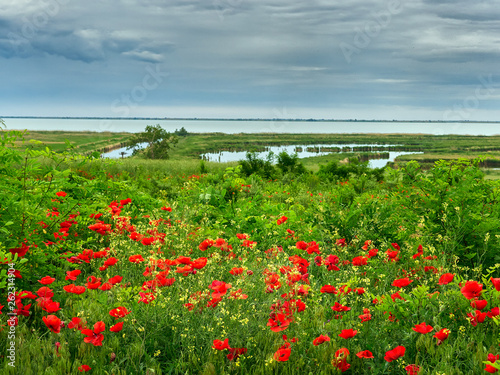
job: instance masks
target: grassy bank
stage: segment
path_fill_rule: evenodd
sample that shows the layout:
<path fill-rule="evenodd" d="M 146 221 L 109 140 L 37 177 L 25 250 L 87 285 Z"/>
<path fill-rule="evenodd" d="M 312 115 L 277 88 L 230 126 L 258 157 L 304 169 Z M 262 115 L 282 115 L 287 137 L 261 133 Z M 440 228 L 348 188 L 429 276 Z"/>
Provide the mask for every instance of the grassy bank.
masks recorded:
<path fill-rule="evenodd" d="M 500 136 L 435 135 L 415 134 L 293 134 L 261 133 L 255 134 L 245 133 L 235 134 L 213 133 L 191 133 L 187 136 L 179 138 L 179 143 L 171 150 L 171 160 L 176 162 L 197 161 L 200 154 L 222 151 L 264 151 L 266 146 L 333 144 L 345 145 L 352 144 L 393 145 L 389 148 L 377 151 L 409 151 L 422 152 L 422 154 L 403 155 L 397 158 L 397 166 L 403 164 L 410 160 L 418 160 L 425 168 L 429 168 L 439 159 L 449 160 L 463 158 L 473 159 L 481 155 L 485 157 L 484 168 L 500 167 Z M 27 141 L 31 139 L 43 142 L 34 149 L 49 147 L 55 151 L 63 151 L 67 146 L 65 140 L 67 139 L 78 153 L 88 153 L 96 150 L 103 151 L 123 146 L 130 137 L 131 133 L 55 131 L 31 131 L 26 137 Z M 311 157 L 303 159 L 304 165 L 312 171 L 317 171 L 320 164 L 325 164 L 332 159 L 338 161 L 355 156 L 364 158 L 365 150 L 361 148 L 356 148 L 353 153 L 345 153 L 333 152 L 326 156 Z"/>
<path fill-rule="evenodd" d="M 47 146 L 57 152 L 67 149 L 66 139 L 74 147 L 77 152 L 82 153 L 86 153 L 94 151 L 101 151 L 105 149 L 121 147 L 130 138 L 131 134 L 126 133 L 77 131 L 29 131 L 25 138 L 28 143 L 31 140 L 42 142 L 40 145 L 35 145 L 35 149 L 45 148 Z M 18 142 L 15 145 L 22 147 L 22 143 Z"/>

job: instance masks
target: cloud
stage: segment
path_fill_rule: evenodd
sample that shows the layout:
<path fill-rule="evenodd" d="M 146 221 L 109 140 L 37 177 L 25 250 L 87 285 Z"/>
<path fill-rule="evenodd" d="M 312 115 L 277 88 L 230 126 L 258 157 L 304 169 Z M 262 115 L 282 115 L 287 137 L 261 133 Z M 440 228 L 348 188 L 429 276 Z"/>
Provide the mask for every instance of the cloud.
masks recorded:
<path fill-rule="evenodd" d="M 348 1 L 314 0 L 307 2 L 292 0 L 119 0 L 78 2 L 69 0 L 15 1 L 0 0 L 0 58 L 6 71 L 14 71 L 22 64 L 24 75 L 34 81 L 41 77 L 48 82 L 43 92 L 57 100 L 68 100 L 94 107 L 96 98 L 110 102 L 131 91 L 144 76 L 144 66 L 159 63 L 169 74 L 169 80 L 148 95 L 144 108 L 173 105 L 189 108 L 260 106 L 264 107 L 356 108 L 363 104 L 372 108 L 382 105 L 404 108 L 446 108 L 456 100 L 464 99 L 477 84 L 479 75 L 495 74 L 500 52 L 500 10 L 492 1 L 477 1 L 472 5 L 464 0 L 452 1 L 410 0 L 352 0 Z M 2 81 L 15 86 L 14 80 L 5 73 L 0 73 Z"/>

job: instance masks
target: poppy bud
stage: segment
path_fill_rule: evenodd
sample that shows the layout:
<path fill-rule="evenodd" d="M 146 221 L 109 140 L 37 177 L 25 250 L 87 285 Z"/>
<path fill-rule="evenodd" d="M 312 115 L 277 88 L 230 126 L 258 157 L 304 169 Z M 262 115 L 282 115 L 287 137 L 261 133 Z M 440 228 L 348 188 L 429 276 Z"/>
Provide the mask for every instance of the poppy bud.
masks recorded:
<path fill-rule="evenodd" d="M 113 351 L 113 353 L 111 353 L 110 358 L 110 363 L 111 363 L 116 359 L 116 355 Z"/>

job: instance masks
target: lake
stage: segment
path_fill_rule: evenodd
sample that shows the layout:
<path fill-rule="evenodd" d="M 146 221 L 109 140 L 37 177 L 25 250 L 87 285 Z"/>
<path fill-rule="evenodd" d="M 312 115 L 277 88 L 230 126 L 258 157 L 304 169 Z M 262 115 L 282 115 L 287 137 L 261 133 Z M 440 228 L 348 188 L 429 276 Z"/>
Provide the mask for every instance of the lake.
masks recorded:
<path fill-rule="evenodd" d="M 359 144 L 318 144 L 314 145 L 298 145 L 272 146 L 266 147 L 264 152 L 256 152 L 257 157 L 265 159 L 271 151 L 276 155 L 285 150 L 290 155 L 297 153 L 299 158 L 313 157 L 327 154 L 331 152 L 320 150 L 324 148 L 328 149 L 337 148 L 344 150 L 339 152 L 340 154 L 351 151 L 348 149 L 355 147 L 376 147 L 379 152 L 385 152 L 380 148 L 388 148 L 396 145 L 381 145 Z M 210 153 L 202 154 L 201 158 L 205 160 L 219 162 L 227 162 L 245 160 L 247 151 L 236 152 L 224 151 L 216 153 Z M 401 155 L 422 153 L 419 152 L 384 151 L 389 153 L 389 158 L 374 159 L 369 161 L 369 168 L 381 168 L 387 165 L 388 162 L 393 162 L 395 158 Z M 132 154 L 132 150 L 127 150 L 125 146 L 124 148 L 113 150 L 102 155 L 102 157 L 116 159 L 122 157 L 121 153 L 124 152 L 124 157 L 128 157 Z M 317 148 L 319 152 L 309 151 L 313 148 Z M 146 143 L 141 145 L 145 147 Z"/>
<path fill-rule="evenodd" d="M 495 135 L 500 134 L 500 123 L 440 123 L 418 122 L 399 122 L 395 121 L 385 122 L 323 121 L 304 121 L 220 120 L 156 120 L 134 119 L 68 119 L 4 118 L 7 129 L 46 130 L 112 132 L 129 132 L 133 133 L 144 131 L 146 125 L 153 125 L 158 124 L 168 131 L 172 132 L 183 127 L 189 132 L 204 133 L 220 132 L 229 134 L 242 133 L 401 133 L 412 134 L 417 133 L 438 135 L 449 134 L 472 135 Z"/>
<path fill-rule="evenodd" d="M 298 145 L 272 146 L 266 147 L 266 150 L 262 152 L 256 152 L 257 156 L 262 159 L 266 159 L 269 153 L 272 152 L 277 156 L 280 152 L 285 151 L 290 155 L 297 153 L 298 158 L 314 157 L 328 154 L 331 152 L 320 150 L 323 148 L 329 149 L 334 148 L 338 148 L 344 150 L 337 153 L 341 154 L 346 152 L 350 152 L 349 148 L 358 147 L 365 147 L 388 148 L 395 145 L 380 145 L 358 144 L 319 144 L 315 145 Z M 247 151 L 237 152 L 222 151 L 217 153 L 210 153 L 202 154 L 201 156 L 204 160 L 220 162 L 225 162 L 245 160 Z M 395 158 L 401 155 L 420 153 L 421 152 L 414 152 L 384 151 L 380 150 L 379 152 L 388 152 L 389 157 L 385 159 L 374 159 L 369 161 L 369 167 L 374 168 L 380 168 L 395 160 Z M 309 151 L 312 149 L 318 149 L 318 152 Z"/>

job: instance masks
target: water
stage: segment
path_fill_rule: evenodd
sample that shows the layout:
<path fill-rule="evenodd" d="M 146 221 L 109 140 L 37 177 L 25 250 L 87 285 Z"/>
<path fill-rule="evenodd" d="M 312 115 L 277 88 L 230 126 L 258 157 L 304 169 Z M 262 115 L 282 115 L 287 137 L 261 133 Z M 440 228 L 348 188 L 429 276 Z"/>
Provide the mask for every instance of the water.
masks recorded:
<path fill-rule="evenodd" d="M 112 120 L 104 119 L 44 119 L 22 118 L 8 118 L 4 121 L 8 129 L 46 130 L 112 132 L 129 132 L 133 133 L 144 131 L 146 125 L 153 125 L 158 124 L 168 131 L 172 132 L 183 127 L 189 132 L 209 133 L 218 132 L 231 134 L 240 133 L 372 133 L 415 133 L 439 135 L 448 134 L 473 135 L 500 135 L 500 123 L 440 123 L 418 122 L 365 122 L 343 121 L 264 121 L 258 120 L 254 121 L 244 120 L 163 120 L 121 119 Z"/>
<path fill-rule="evenodd" d="M 266 151 L 260 152 L 256 152 L 257 157 L 265 160 L 270 152 L 276 155 L 285 150 L 289 155 L 296 153 L 299 158 L 312 157 L 326 155 L 330 153 L 321 151 L 322 146 L 331 148 L 336 147 L 342 148 L 367 147 L 387 148 L 395 145 L 380 145 L 358 144 L 322 144 L 318 145 L 297 145 L 273 146 L 265 147 Z M 202 158 L 209 161 L 223 162 L 238 161 L 246 159 L 246 151 L 236 152 L 222 151 L 218 153 L 208 153 L 200 155 Z M 388 162 L 393 162 L 397 156 L 420 153 L 422 152 L 401 152 L 389 151 L 389 157 L 386 159 L 374 159 L 369 161 L 369 168 L 381 168 L 387 165 Z M 313 152 L 307 151 L 308 146 L 320 149 L 320 152 Z M 297 151 L 297 148 L 302 149 L 302 151 Z M 385 151 L 377 151 L 381 153 Z M 341 154 L 345 152 L 338 152 Z"/>

